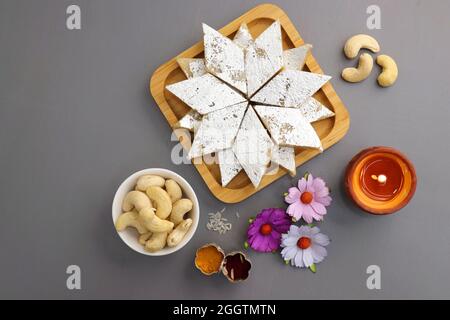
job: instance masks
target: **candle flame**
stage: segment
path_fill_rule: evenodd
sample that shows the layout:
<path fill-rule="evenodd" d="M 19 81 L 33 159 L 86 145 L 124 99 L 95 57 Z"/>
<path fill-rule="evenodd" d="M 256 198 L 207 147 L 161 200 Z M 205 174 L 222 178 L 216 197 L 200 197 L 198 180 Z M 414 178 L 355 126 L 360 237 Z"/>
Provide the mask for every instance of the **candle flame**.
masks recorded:
<path fill-rule="evenodd" d="M 386 183 L 387 179 L 387 177 L 385 175 L 381 174 L 380 175 L 376 176 L 378 175 L 371 175 L 371 177 L 373 180 L 377 180 L 380 183 L 384 183 L 382 184 Z"/>

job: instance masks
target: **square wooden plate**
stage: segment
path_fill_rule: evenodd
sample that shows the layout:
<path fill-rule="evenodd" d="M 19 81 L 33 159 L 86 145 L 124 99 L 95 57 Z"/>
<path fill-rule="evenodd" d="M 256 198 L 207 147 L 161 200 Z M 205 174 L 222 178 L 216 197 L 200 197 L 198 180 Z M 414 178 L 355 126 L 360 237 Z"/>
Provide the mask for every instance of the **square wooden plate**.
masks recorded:
<path fill-rule="evenodd" d="M 160 109 L 169 124 L 173 128 L 179 119 L 189 111 L 189 107 L 176 97 L 165 89 L 167 85 L 184 80 L 185 76 L 177 64 L 176 59 L 181 57 L 186 58 L 203 57 L 203 40 L 159 67 L 154 73 L 150 82 L 150 91 Z M 246 22 L 253 37 L 256 37 L 276 20 L 280 20 L 282 29 L 283 47 L 287 49 L 301 46 L 304 42 L 289 18 L 283 10 L 272 4 L 263 4 L 254 8 L 219 30 L 222 34 L 232 38 L 242 23 Z M 254 188 L 244 171 L 240 172 L 230 183 L 226 188 L 222 187 L 220 181 L 220 172 L 217 164 L 207 164 L 203 161 L 194 164 L 212 193 L 220 200 L 227 203 L 236 203 L 242 201 L 286 174 L 287 170 L 280 168 L 276 174 L 264 176 L 258 189 Z M 329 81 L 313 96 L 335 113 L 335 117 L 317 122 L 313 124 L 320 138 L 325 150 L 343 138 L 349 128 L 350 120 L 347 110 L 333 88 Z M 318 150 L 296 148 L 296 163 L 297 167 L 319 154 Z M 316 73 L 323 73 L 319 65 L 312 55 L 308 54 L 304 70 Z M 190 146 L 190 142 L 178 135 L 181 143 L 186 149 Z M 200 34 L 202 27 L 198 25 Z"/>

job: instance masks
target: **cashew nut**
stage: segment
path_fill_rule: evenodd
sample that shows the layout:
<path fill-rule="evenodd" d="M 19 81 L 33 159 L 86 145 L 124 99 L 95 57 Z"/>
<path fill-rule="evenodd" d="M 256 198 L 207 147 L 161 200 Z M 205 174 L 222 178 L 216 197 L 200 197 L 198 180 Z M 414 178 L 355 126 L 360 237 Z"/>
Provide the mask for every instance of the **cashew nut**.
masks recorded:
<path fill-rule="evenodd" d="M 187 219 L 182 222 L 168 235 L 167 240 L 167 244 L 169 247 L 173 247 L 179 244 L 186 234 L 191 226 L 193 222 L 193 220 L 191 219 Z"/>
<path fill-rule="evenodd" d="M 138 240 L 141 245 L 145 245 L 147 241 L 152 235 L 154 233 L 150 232 L 146 232 L 148 233 L 141 234 L 138 239 Z"/>
<path fill-rule="evenodd" d="M 141 224 L 145 226 L 149 231 L 157 233 L 160 232 L 168 232 L 172 230 L 174 226 L 174 223 L 166 220 L 161 219 L 155 215 L 155 210 L 154 208 L 146 207 L 148 208 L 143 208 L 139 213 L 139 218 L 141 222 Z"/>
<path fill-rule="evenodd" d="M 191 200 L 189 199 L 180 199 L 174 203 L 172 209 L 169 219 L 171 221 L 176 225 L 183 221 L 183 216 L 193 208 L 193 204 Z"/>
<path fill-rule="evenodd" d="M 155 175 L 143 175 L 137 180 L 136 189 L 137 190 L 145 192 L 146 191 L 148 187 L 153 186 L 163 187 L 165 182 L 165 179 L 159 176 Z"/>
<path fill-rule="evenodd" d="M 163 232 L 159 233 L 153 233 L 149 240 L 146 243 L 144 249 L 150 252 L 155 252 L 160 250 L 164 248 L 166 244 L 168 233 L 166 232 Z"/>
<path fill-rule="evenodd" d="M 182 191 L 180 187 L 177 182 L 171 179 L 165 181 L 165 186 L 166 190 L 170 197 L 172 202 L 173 203 L 182 198 Z"/>
<path fill-rule="evenodd" d="M 373 61 L 372 56 L 366 53 L 364 53 L 360 56 L 357 68 L 345 68 L 342 72 L 342 78 L 347 81 L 350 82 L 358 82 L 362 81 L 368 77 L 372 70 L 373 66 Z"/>
<path fill-rule="evenodd" d="M 384 55 L 379 55 L 376 60 L 377 64 L 381 66 L 382 67 L 382 71 L 380 75 L 378 76 L 377 80 L 380 86 L 385 87 L 386 87 L 390 86 L 394 84 L 398 76 L 398 68 L 396 63 L 390 56 Z"/>
<path fill-rule="evenodd" d="M 368 35 L 362 34 L 357 34 L 348 39 L 344 47 L 344 52 L 348 59 L 352 59 L 356 57 L 361 49 L 364 48 L 370 50 L 375 53 L 380 52 L 380 47 L 376 39 Z"/>
<path fill-rule="evenodd" d="M 131 211 L 134 207 L 138 211 L 145 207 L 150 207 L 152 206 L 150 201 L 148 197 L 147 197 L 145 193 L 138 191 L 130 191 L 125 197 L 123 201 L 122 208 L 124 212 Z"/>
<path fill-rule="evenodd" d="M 118 218 L 115 225 L 117 231 L 122 231 L 126 229 L 128 227 L 132 227 L 136 228 L 139 233 L 142 234 L 147 233 L 148 231 L 140 222 L 138 213 L 134 211 L 132 211 L 121 214 Z"/>
<path fill-rule="evenodd" d="M 168 193 L 160 187 L 155 186 L 151 186 L 146 190 L 147 196 L 152 200 L 156 207 L 156 214 L 159 218 L 164 219 L 165 219 L 170 215 L 172 208 L 172 202 Z"/>

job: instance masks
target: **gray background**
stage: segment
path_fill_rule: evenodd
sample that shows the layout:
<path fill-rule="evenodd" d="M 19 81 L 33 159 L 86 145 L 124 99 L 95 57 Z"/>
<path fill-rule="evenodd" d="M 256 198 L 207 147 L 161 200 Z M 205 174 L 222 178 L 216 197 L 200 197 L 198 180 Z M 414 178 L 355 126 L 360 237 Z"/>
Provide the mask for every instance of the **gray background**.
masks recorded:
<path fill-rule="evenodd" d="M 326 179 L 332 189 L 334 200 L 321 229 L 332 238 L 327 259 L 319 265 L 317 274 L 285 266 L 278 255 L 249 253 L 254 265 L 250 279 L 245 284 L 231 285 L 222 277 L 205 278 L 193 266 L 194 249 L 206 242 L 215 241 L 228 250 L 240 249 L 245 238 L 246 219 L 265 207 L 284 206 L 281 196 L 293 181 L 287 176 L 240 204 L 226 206 L 214 198 L 195 169 L 189 165 L 175 166 L 169 156 L 175 143 L 170 141 L 171 130 L 148 92 L 149 77 L 159 65 L 201 39 L 201 21 L 219 28 L 256 5 L 258 1 L 149 1 L 84 1 L 0 1 L 0 7 L 0 298 L 191 298 L 196 299 L 225 298 L 243 299 L 280 298 L 294 299 L 351 298 L 450 298 L 450 219 L 448 207 L 449 103 L 449 1 L 275 1 L 287 12 L 304 39 L 314 45 L 313 52 L 325 73 L 334 76 L 332 83 L 349 110 L 352 119 L 349 133 L 340 143 L 298 169 L 299 175 L 307 170 Z M 149 167 L 163 167 L 176 171 L 192 183 L 198 195 L 202 213 L 197 234 L 183 250 L 167 257 L 147 257 L 131 251 L 118 237 L 111 222 L 111 202 L 117 187 L 132 172 Z M 348 161 L 361 149 L 373 145 L 392 145 L 407 154 L 416 166 L 419 182 L 416 194 L 409 206 L 394 215 L 383 217 L 370 216 L 357 209 L 344 194 L 342 184 L 343 171 Z M 343 58 L 342 47 L 348 36 L 362 32 L 372 34 L 380 41 L 383 53 L 393 56 L 399 65 L 400 76 L 394 87 L 382 89 L 376 85 L 377 68 L 365 82 L 352 85 L 340 79 L 340 69 L 354 63 Z M 224 208 L 235 228 L 224 236 L 205 230 L 207 213 Z M 72 3 L 80 4 L 82 12 L 82 31 L 68 31 L 65 25 L 65 8 Z M 66 287 L 66 266 L 77 264 L 82 268 L 82 291 L 69 291 Z M 371 31 L 366 28 L 366 7 L 374 2 L 382 8 L 382 29 Z M 382 269 L 381 290 L 367 290 L 366 285 L 366 267 L 373 263 Z"/>

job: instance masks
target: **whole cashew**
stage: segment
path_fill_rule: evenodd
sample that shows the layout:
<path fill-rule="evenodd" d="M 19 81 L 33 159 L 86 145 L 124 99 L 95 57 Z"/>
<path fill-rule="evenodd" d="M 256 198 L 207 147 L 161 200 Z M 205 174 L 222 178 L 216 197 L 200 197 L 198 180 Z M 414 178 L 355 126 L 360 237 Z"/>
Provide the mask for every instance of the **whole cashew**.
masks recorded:
<path fill-rule="evenodd" d="M 372 56 L 366 53 L 364 53 L 360 56 L 357 68 L 345 68 L 342 72 L 342 78 L 347 81 L 350 82 L 358 82 L 362 81 L 367 78 L 370 74 L 372 70 L 373 66 L 373 61 Z"/>
<path fill-rule="evenodd" d="M 146 232 L 148 233 L 141 234 L 138 239 L 138 240 L 141 245 L 145 245 L 147 241 L 152 235 L 154 233 L 150 232 Z"/>
<path fill-rule="evenodd" d="M 163 187 L 165 182 L 165 179 L 159 176 L 155 175 L 144 175 L 140 177 L 139 178 L 136 185 L 136 190 L 142 191 L 144 192 L 146 191 L 148 187 L 153 186 Z"/>
<path fill-rule="evenodd" d="M 344 52 L 348 59 L 352 59 L 356 57 L 362 48 L 368 49 L 375 53 L 380 52 L 380 47 L 376 39 L 368 35 L 362 34 L 357 35 L 353 36 L 346 41 L 344 48 Z"/>
<path fill-rule="evenodd" d="M 176 225 L 183 221 L 183 216 L 193 208 L 193 204 L 191 200 L 189 199 L 180 199 L 174 203 L 172 209 L 169 219 L 171 221 Z"/>
<path fill-rule="evenodd" d="M 138 213 L 134 211 L 132 211 L 121 214 L 116 221 L 115 227 L 116 226 L 116 231 L 122 231 L 126 229 L 128 227 L 132 227 L 136 228 L 139 233 L 142 234 L 147 233 L 148 231 L 140 222 Z"/>
<path fill-rule="evenodd" d="M 146 207 L 148 208 L 143 208 L 139 213 L 139 218 L 141 222 L 142 226 L 143 225 L 151 232 L 159 233 L 160 232 L 168 232 L 172 230 L 174 226 L 174 223 L 166 220 L 161 219 L 155 215 L 155 210 L 154 208 Z"/>
<path fill-rule="evenodd" d="M 166 244 L 168 233 L 166 232 L 163 232 L 159 233 L 153 233 L 149 240 L 146 243 L 144 249 L 150 252 L 155 252 L 160 250 L 164 248 Z"/>
<path fill-rule="evenodd" d="M 177 182 L 171 179 L 165 181 L 165 186 L 166 190 L 170 197 L 172 202 L 173 203 L 182 198 L 182 191 L 180 187 Z"/>
<path fill-rule="evenodd" d="M 159 218 L 164 219 L 165 219 L 170 215 L 172 208 L 172 202 L 168 193 L 160 187 L 154 186 L 150 186 L 147 190 L 146 192 L 149 198 L 152 200 L 156 207 L 156 214 Z"/>
<path fill-rule="evenodd" d="M 145 193 L 138 191 L 130 191 L 125 197 L 123 201 L 122 208 L 124 212 L 131 211 L 134 207 L 138 211 L 145 207 L 151 207 L 151 203 L 149 199 L 146 195 Z"/>
<path fill-rule="evenodd" d="M 376 60 L 377 64 L 381 66 L 382 67 L 382 71 L 380 75 L 378 76 L 377 80 L 380 86 L 385 87 L 386 87 L 390 86 L 394 84 L 398 76 L 398 68 L 396 63 L 390 56 L 384 55 L 379 55 Z"/>
<path fill-rule="evenodd" d="M 169 247 L 173 247 L 179 244 L 186 234 L 191 226 L 193 222 L 192 219 L 187 219 L 182 222 L 168 235 L 167 240 L 167 244 Z"/>

